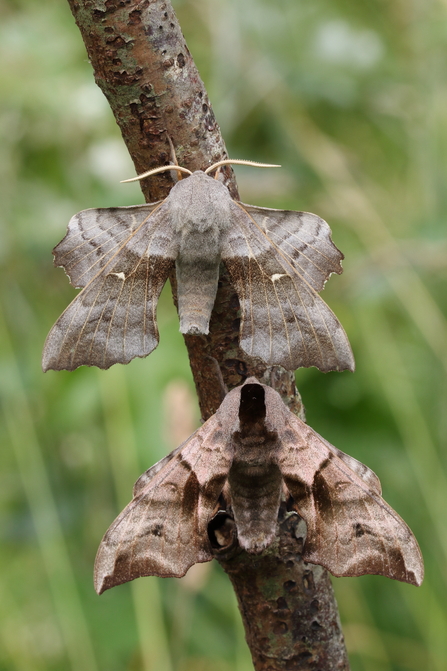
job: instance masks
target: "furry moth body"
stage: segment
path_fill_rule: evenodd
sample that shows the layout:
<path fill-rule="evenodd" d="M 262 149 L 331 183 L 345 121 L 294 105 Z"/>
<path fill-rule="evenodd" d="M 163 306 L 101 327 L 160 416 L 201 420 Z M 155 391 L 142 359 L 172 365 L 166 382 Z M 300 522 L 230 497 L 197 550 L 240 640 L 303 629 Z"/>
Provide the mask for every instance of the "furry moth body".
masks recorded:
<path fill-rule="evenodd" d="M 168 197 L 162 202 L 131 207 L 84 210 L 71 219 L 66 237 L 54 250 L 55 264 L 64 268 L 74 286 L 84 288 L 52 327 L 45 344 L 42 364 L 44 369 L 74 369 L 81 365 L 93 365 L 103 368 L 149 354 L 157 345 L 156 305 L 162 288 L 171 270 L 175 267 L 178 285 L 178 305 L 181 333 L 207 334 L 218 283 L 220 261 L 224 261 L 239 298 L 241 313 L 240 346 L 247 354 L 292 370 L 302 366 L 315 366 L 323 371 L 354 369 L 354 360 L 347 337 L 339 321 L 318 294 L 331 273 L 342 273 L 341 262 L 343 256 L 331 241 L 329 225 L 317 216 L 309 213 L 255 207 L 234 201 L 225 185 L 200 170 L 174 184 Z"/>
<path fill-rule="evenodd" d="M 227 395 L 217 412 L 182 445 L 143 474 L 135 484 L 133 499 L 111 526 L 101 542 L 95 564 L 95 589 L 99 593 L 114 586 L 142 576 L 182 577 L 194 563 L 210 561 L 213 557 L 208 532 L 208 525 L 219 507 L 219 498 L 223 494 L 234 517 L 239 545 L 249 553 L 258 554 L 275 538 L 280 502 L 284 491 L 293 498 L 293 504 L 308 526 L 302 559 L 323 566 L 337 576 L 376 574 L 419 585 L 423 578 L 423 562 L 417 542 L 407 525 L 382 498 L 379 479 L 369 468 L 335 448 L 290 412 L 274 390 L 251 378 Z"/>

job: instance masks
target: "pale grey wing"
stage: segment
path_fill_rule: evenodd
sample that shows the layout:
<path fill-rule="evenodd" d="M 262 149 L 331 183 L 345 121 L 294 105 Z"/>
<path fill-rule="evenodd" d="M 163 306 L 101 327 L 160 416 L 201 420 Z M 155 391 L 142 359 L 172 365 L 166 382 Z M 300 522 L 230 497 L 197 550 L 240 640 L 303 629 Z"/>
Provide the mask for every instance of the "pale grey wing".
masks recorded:
<path fill-rule="evenodd" d="M 64 269 L 74 287 L 85 287 L 122 247 L 131 236 L 148 218 L 161 203 L 160 202 L 128 207 L 89 209 L 80 212 L 73 216 L 69 223 L 66 236 L 53 250 L 55 265 Z"/>
<path fill-rule="evenodd" d="M 42 363 L 43 369 L 72 370 L 81 365 L 93 365 L 105 369 L 116 363 L 127 363 L 136 357 L 145 357 L 157 346 L 159 337 L 156 321 L 156 309 L 159 295 L 170 272 L 174 268 L 177 251 L 177 239 L 171 223 L 166 200 L 149 219 L 131 237 L 70 304 L 52 328 L 45 343 Z"/>
<path fill-rule="evenodd" d="M 224 431 L 214 415 L 186 443 L 181 451 L 174 456 L 141 488 L 137 488 L 138 493 L 109 528 L 101 543 L 96 557 L 94 581 L 96 591 L 100 593 L 114 586 L 142 576 L 182 577 L 194 563 L 205 562 L 213 559 L 206 529 L 226 480 L 232 459 L 232 450 L 228 432 Z"/>
<path fill-rule="evenodd" d="M 324 220 L 312 213 L 264 208 L 240 203 L 274 245 L 294 268 L 313 289 L 318 292 L 322 290 L 326 281 L 332 273 L 342 274 L 341 262 L 344 257 L 331 240 L 331 228 Z"/>
<path fill-rule="evenodd" d="M 301 367 L 315 366 L 323 371 L 354 369 L 354 361 L 349 342 L 343 328 L 337 318 L 305 278 L 299 274 L 283 253 L 272 244 L 258 225 L 238 203 L 231 202 L 231 225 L 223 240 L 222 259 L 227 267 L 239 298 L 241 311 L 240 346 L 250 356 L 258 357 L 268 364 L 277 364 L 291 370 Z"/>
<path fill-rule="evenodd" d="M 307 524 L 307 533 L 303 555 L 305 561 L 324 566 L 335 576 L 357 576 L 367 574 L 378 574 L 419 586 L 423 579 L 423 561 L 417 542 L 408 526 L 391 507 L 328 447 L 314 431 L 291 414 L 280 434 L 281 448 L 278 461 L 286 486 L 294 499 L 299 513 Z"/>

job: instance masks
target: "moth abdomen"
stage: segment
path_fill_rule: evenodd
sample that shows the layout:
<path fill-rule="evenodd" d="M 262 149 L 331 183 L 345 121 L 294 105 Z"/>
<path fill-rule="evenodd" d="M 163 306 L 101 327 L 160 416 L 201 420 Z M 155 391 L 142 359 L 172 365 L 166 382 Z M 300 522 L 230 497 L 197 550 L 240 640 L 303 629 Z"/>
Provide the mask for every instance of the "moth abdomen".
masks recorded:
<path fill-rule="evenodd" d="M 210 264 L 207 260 L 198 258 L 193 264 L 179 256 L 176 262 L 176 271 L 178 298 L 178 309 L 181 333 L 195 335 L 209 333 L 209 323 L 217 292 L 219 275 L 219 259 Z"/>
<path fill-rule="evenodd" d="M 254 463 L 235 459 L 230 469 L 228 479 L 230 490 L 233 513 L 237 528 L 239 544 L 248 552 L 256 554 L 262 551 L 272 542 L 275 535 L 282 490 L 282 478 L 279 468 L 275 463 L 268 461 Z"/>

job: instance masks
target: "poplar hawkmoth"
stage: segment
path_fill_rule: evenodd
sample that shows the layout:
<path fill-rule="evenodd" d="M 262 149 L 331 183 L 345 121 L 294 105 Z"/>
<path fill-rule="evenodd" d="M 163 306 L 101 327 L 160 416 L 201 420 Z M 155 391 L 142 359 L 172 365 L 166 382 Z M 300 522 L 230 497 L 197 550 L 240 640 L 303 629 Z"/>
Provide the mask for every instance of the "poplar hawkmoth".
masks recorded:
<path fill-rule="evenodd" d="M 135 483 L 133 499 L 113 523 L 102 540 L 95 563 L 95 589 L 99 592 L 141 576 L 182 577 L 194 563 L 210 561 L 213 557 L 209 533 L 210 522 L 224 503 L 234 519 L 239 546 L 250 553 L 257 554 L 270 545 L 275 537 L 281 500 L 289 498 L 291 505 L 305 521 L 307 530 L 303 551 L 304 561 L 322 565 L 336 576 L 357 576 L 365 574 L 377 574 L 418 585 L 423 580 L 423 562 L 417 542 L 409 528 L 394 510 L 382 499 L 380 481 L 369 468 L 334 447 L 291 412 L 276 391 L 250 377 L 244 384 L 228 393 L 217 412 L 182 445 L 145 472 Z"/>
<path fill-rule="evenodd" d="M 81 365 L 93 365 L 105 369 L 116 363 L 127 363 L 134 358 L 147 356 L 158 344 L 156 309 L 161 290 L 174 267 L 177 276 L 180 331 L 186 334 L 207 334 L 218 283 L 220 262 L 225 263 L 239 299 L 241 316 L 240 347 L 249 356 L 260 358 L 268 365 L 278 364 L 287 369 L 314 366 L 323 371 L 354 369 L 354 360 L 348 339 L 338 319 L 318 294 L 331 273 L 341 273 L 342 254 L 332 242 L 330 229 L 326 222 L 314 214 L 246 205 L 232 199 L 226 185 L 208 174 L 224 164 L 237 161 L 224 160 L 203 171 L 192 172 L 178 166 L 165 166 L 139 177 L 170 169 L 189 174 L 176 183 L 165 200 L 137 206 L 85 210 L 75 215 L 69 223 L 67 236 L 54 248 L 55 265 L 64 267 L 73 286 L 83 288 L 51 329 L 45 344 L 42 364 L 44 369 L 74 369 Z"/>

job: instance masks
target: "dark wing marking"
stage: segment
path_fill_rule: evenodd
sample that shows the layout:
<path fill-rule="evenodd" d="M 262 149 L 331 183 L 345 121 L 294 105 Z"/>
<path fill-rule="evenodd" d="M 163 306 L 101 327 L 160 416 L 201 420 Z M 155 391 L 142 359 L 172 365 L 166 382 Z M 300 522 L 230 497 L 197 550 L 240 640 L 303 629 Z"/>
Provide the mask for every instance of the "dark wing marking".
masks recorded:
<path fill-rule="evenodd" d="M 143 491 L 143 490 L 147 485 L 160 470 L 183 449 L 183 448 L 196 434 L 199 429 L 180 445 L 160 460 L 141 475 L 134 484 L 133 491 L 133 496 L 134 498 Z"/>
<path fill-rule="evenodd" d="M 207 526 L 226 480 L 232 459 L 232 450 L 228 432 L 223 429 L 217 418 L 213 416 L 186 442 L 182 450 L 176 453 L 152 478 L 143 476 L 145 483 L 135 484 L 136 495 L 107 531 L 100 545 L 95 564 L 95 588 L 98 594 L 114 586 L 142 576 L 155 575 L 162 577 L 182 577 L 194 563 L 210 561 L 212 557 L 207 531 Z"/>
<path fill-rule="evenodd" d="M 380 496 L 382 492 L 380 480 L 376 474 L 368 467 L 353 457 L 343 452 L 329 443 L 329 442 L 320 435 L 314 432 L 317 437 L 324 443 L 324 445 L 340 459 L 366 483 L 370 489 Z"/>
<path fill-rule="evenodd" d="M 64 267 L 72 285 L 77 288 L 86 286 L 119 250 L 161 202 L 128 207 L 89 209 L 80 212 L 73 216 L 69 223 L 66 236 L 53 250 L 55 266 Z"/>
<path fill-rule="evenodd" d="M 342 326 L 334 314 L 316 292 L 313 285 L 321 285 L 321 276 L 315 274 L 311 284 L 308 279 L 311 270 L 300 272 L 295 259 L 283 251 L 269 240 L 260 226 L 240 204 L 231 202 L 232 225 L 224 240 L 222 256 L 239 297 L 241 313 L 240 346 L 248 355 L 260 358 L 269 365 L 278 364 L 288 369 L 315 366 L 323 371 L 354 369 L 354 361 L 349 342 Z M 334 254 L 331 263 L 327 266 L 326 277 L 332 272 L 336 272 L 338 256 Z"/>
<path fill-rule="evenodd" d="M 332 273 L 342 274 L 341 262 L 344 257 L 331 240 L 331 231 L 329 226 L 323 219 L 312 213 L 264 208 L 241 203 L 242 207 L 254 220 L 274 245 L 303 278 L 316 291 L 322 291 L 326 281 Z"/>
<path fill-rule="evenodd" d="M 357 576 L 367 574 L 378 574 L 420 586 L 423 578 L 423 560 L 417 543 L 411 531 L 399 515 L 342 460 L 334 452 L 319 435 L 291 414 L 280 436 L 282 445 L 278 460 L 285 483 L 295 501 L 298 511 L 308 525 L 303 557 L 305 561 L 324 566 L 335 576 Z"/>
<path fill-rule="evenodd" d="M 72 370 L 81 365 L 93 365 L 105 369 L 116 363 L 127 363 L 134 358 L 147 356 L 158 345 L 158 330 L 156 322 L 156 307 L 160 293 L 170 272 L 174 267 L 177 250 L 176 236 L 171 224 L 166 200 L 141 224 L 72 302 L 53 326 L 45 343 L 42 363 L 43 369 Z"/>

